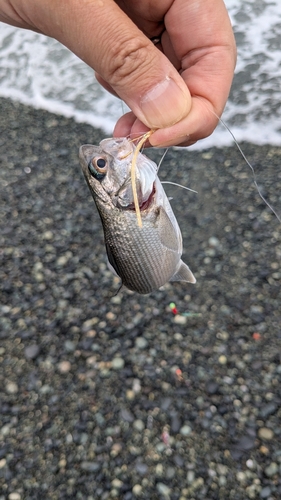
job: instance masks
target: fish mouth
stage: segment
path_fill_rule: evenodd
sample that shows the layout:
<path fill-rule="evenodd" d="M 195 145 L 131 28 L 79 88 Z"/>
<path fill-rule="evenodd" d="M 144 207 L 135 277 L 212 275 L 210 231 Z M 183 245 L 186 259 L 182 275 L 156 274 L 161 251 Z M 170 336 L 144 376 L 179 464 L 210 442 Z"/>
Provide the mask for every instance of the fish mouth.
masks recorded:
<path fill-rule="evenodd" d="M 147 199 L 141 203 L 139 202 L 139 207 L 140 211 L 143 211 L 147 209 L 150 205 L 153 199 L 155 192 L 156 192 L 155 183 L 153 183 L 152 191 Z M 133 201 L 130 205 L 127 205 L 126 210 L 136 211 L 135 205 Z"/>

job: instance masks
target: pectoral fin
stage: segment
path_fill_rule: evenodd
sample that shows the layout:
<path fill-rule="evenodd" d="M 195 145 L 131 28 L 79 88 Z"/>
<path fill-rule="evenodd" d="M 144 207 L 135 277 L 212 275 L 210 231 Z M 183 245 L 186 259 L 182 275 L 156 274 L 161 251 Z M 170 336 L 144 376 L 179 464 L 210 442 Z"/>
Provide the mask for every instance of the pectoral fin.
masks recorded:
<path fill-rule="evenodd" d="M 196 283 L 196 279 L 191 271 L 187 265 L 181 260 L 180 259 L 179 265 L 177 270 L 170 280 L 171 281 L 183 281 L 192 283 Z"/>
<path fill-rule="evenodd" d="M 182 250 L 182 242 L 181 237 L 177 230 L 170 219 L 163 207 L 159 207 L 159 212 L 158 225 L 159 235 L 162 245 L 171 250 L 180 254 Z"/>

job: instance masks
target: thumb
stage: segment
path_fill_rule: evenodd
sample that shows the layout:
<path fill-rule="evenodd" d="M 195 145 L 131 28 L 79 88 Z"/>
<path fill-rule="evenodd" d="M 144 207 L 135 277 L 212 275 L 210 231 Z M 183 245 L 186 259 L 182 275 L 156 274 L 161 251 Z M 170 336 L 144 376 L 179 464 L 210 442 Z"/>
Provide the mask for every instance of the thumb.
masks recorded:
<path fill-rule="evenodd" d="M 158 50 L 117 5 L 113 0 L 62 0 L 58 2 L 54 0 L 42 0 L 38 2 L 49 12 L 40 13 L 40 26 L 36 25 L 42 32 L 59 40 L 95 70 L 108 85 L 131 109 L 138 119 L 150 128 L 164 128 L 170 126 L 179 121 L 189 113 L 191 106 L 191 98 L 187 86 L 176 70 L 163 53 Z"/>

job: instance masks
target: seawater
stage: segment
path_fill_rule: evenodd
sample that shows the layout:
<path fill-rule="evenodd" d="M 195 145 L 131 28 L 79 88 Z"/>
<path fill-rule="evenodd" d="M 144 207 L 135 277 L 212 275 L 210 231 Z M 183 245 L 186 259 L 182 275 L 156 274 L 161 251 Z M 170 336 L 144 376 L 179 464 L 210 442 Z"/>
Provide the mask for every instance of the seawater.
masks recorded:
<path fill-rule="evenodd" d="M 66 48 L 54 40 L 32 32 L 16 28 L 0 23 L 0 96 L 14 99 L 38 108 L 42 108 L 102 128 L 106 134 L 111 135 L 115 122 L 125 110 L 120 101 L 103 90 L 95 80 L 93 70 L 80 60 Z M 281 0 L 225 0 L 232 21 L 238 48 L 238 60 L 233 85 L 223 118 L 239 142 L 245 140 L 258 144 L 281 144 Z M 232 137 L 220 124 L 216 131 L 208 138 L 199 142 L 192 148 L 201 148 L 232 144 Z"/>

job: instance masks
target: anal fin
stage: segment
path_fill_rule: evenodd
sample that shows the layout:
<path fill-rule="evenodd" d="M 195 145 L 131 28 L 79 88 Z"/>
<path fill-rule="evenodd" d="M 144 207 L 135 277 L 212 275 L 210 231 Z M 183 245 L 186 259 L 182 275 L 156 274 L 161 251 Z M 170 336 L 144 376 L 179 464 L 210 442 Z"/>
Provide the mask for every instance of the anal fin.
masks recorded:
<path fill-rule="evenodd" d="M 191 271 L 187 265 L 181 260 L 180 259 L 179 265 L 176 272 L 175 273 L 170 279 L 170 281 L 183 281 L 192 283 L 196 283 L 196 279 Z"/>

